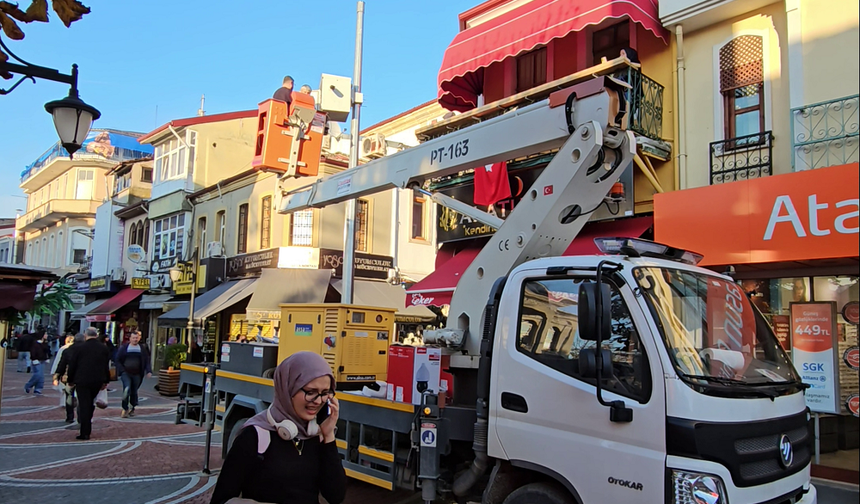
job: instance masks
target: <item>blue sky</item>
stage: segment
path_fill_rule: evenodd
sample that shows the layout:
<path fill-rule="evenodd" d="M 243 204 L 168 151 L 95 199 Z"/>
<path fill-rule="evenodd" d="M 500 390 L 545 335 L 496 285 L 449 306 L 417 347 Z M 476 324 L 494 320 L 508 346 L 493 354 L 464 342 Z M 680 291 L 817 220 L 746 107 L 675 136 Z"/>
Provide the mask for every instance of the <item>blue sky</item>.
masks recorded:
<path fill-rule="evenodd" d="M 202 93 L 206 95 L 206 114 L 252 109 L 276 89 L 285 73 L 293 76 L 299 85 L 307 83 L 317 88 L 321 73 L 352 76 L 357 2 L 350 0 L 305 1 L 277 0 L 242 2 L 215 0 L 149 0 L 145 2 L 106 0 L 83 0 L 93 11 L 67 29 L 51 11 L 51 22 L 22 25 L 26 36 L 22 41 L 3 40 L 21 59 L 68 73 L 73 62 L 80 66 L 79 88 L 82 99 L 103 113 L 94 126 L 146 132 L 169 120 L 196 115 Z M 482 0 L 450 0 L 427 2 L 408 0 L 366 0 L 365 10 L 362 90 L 366 99 L 361 112 L 362 129 L 436 97 L 436 77 L 444 51 L 459 29 L 457 14 L 479 4 Z M 49 114 L 44 111 L 44 103 L 64 97 L 69 91 L 66 85 L 46 81 L 26 82 L 10 94 L 0 97 L 0 217 L 11 217 L 27 203 L 18 187 L 20 172 L 58 139 Z M 0 81 L 0 87 L 9 88 L 10 81 Z M 19 0 L 24 9 L 30 0 Z"/>

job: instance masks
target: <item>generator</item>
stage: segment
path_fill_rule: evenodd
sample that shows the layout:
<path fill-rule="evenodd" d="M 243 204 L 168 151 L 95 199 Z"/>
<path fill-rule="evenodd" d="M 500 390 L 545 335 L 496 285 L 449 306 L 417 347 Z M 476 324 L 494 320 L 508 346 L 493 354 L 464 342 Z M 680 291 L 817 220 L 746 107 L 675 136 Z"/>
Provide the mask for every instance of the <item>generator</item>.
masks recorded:
<path fill-rule="evenodd" d="M 278 363 L 298 351 L 310 351 L 321 355 L 330 365 L 339 389 L 355 389 L 378 380 L 387 381 L 388 348 L 394 333 L 395 309 L 329 303 L 331 304 L 281 304 L 281 325 L 279 333 Z"/>

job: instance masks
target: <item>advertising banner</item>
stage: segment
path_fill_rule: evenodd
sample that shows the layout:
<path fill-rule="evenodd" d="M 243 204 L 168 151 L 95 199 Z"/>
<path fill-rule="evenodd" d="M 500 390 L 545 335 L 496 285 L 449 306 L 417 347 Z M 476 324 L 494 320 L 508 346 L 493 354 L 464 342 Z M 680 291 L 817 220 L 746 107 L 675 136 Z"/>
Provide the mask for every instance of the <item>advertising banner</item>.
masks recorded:
<path fill-rule="evenodd" d="M 794 365 L 802 377 L 802 381 L 811 387 L 806 392 L 806 404 L 813 412 L 837 414 L 840 412 L 840 396 L 838 379 L 836 372 L 836 304 L 831 302 L 790 303 L 790 317 L 792 340 L 792 350 Z"/>

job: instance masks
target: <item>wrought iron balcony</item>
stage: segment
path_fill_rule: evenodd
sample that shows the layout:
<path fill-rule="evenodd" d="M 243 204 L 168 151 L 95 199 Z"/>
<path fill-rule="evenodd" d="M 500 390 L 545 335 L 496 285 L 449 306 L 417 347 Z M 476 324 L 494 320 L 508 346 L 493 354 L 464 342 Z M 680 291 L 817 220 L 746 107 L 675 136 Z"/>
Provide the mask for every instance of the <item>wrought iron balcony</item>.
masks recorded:
<path fill-rule="evenodd" d="M 773 136 L 771 130 L 761 133 L 753 134 L 710 143 L 710 181 L 711 185 L 763 177 L 772 175 L 772 162 Z"/>
<path fill-rule="evenodd" d="M 857 95 L 791 109 L 792 147 L 792 167 L 794 171 L 799 171 L 858 162 L 858 100 Z"/>
<path fill-rule="evenodd" d="M 664 86 L 658 83 L 645 75 L 638 69 L 631 67 L 619 72 L 613 76 L 630 84 L 631 89 L 627 90 L 626 97 L 629 109 L 628 116 L 628 128 L 639 134 L 657 140 L 662 140 L 663 102 L 663 96 Z"/>

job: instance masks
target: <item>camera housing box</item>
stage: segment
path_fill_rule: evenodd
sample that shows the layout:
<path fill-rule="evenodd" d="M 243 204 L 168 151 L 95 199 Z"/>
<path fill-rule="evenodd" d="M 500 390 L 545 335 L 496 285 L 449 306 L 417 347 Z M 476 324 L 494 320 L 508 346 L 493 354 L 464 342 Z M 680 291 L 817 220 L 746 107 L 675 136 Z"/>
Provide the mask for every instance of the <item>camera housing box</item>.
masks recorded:
<path fill-rule="evenodd" d="M 422 346 L 390 345 L 388 353 L 388 385 L 385 396 L 389 400 L 420 405 L 423 391 L 438 393 L 440 389 L 441 363 L 441 348 Z"/>

